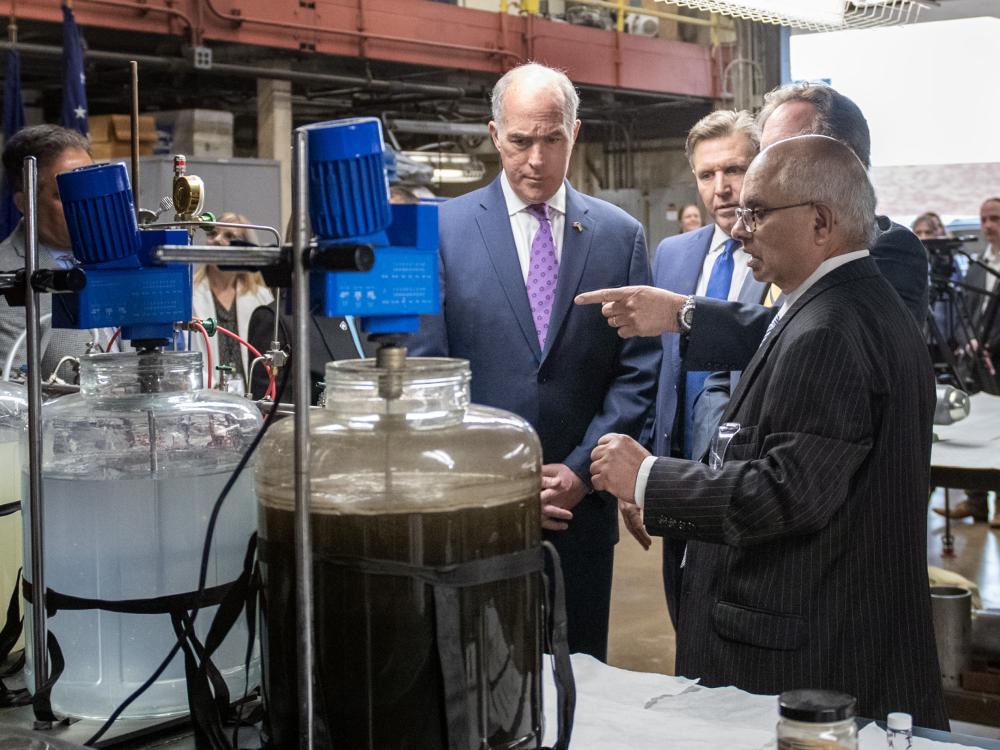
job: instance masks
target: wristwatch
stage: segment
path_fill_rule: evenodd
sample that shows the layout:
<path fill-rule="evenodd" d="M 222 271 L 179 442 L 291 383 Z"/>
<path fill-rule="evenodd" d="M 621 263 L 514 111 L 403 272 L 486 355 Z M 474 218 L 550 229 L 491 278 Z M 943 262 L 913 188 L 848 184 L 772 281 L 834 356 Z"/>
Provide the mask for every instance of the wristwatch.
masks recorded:
<path fill-rule="evenodd" d="M 695 297 L 689 294 L 678 311 L 678 325 L 681 332 L 685 333 L 689 333 L 692 327 L 695 308 Z"/>

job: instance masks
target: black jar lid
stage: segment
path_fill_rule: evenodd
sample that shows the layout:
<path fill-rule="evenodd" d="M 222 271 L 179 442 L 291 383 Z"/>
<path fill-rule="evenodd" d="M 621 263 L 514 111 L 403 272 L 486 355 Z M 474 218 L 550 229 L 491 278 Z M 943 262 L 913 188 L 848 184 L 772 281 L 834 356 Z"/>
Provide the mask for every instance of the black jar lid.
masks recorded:
<path fill-rule="evenodd" d="M 846 720 L 855 717 L 856 699 L 848 694 L 823 690 L 801 689 L 783 692 L 779 697 L 779 713 L 783 717 L 798 721 L 817 723 L 826 723 Z"/>

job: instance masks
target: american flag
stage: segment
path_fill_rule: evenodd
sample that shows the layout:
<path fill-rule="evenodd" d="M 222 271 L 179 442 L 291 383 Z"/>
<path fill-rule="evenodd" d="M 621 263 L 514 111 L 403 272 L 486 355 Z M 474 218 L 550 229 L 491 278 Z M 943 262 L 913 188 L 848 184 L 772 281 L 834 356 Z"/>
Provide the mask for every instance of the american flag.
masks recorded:
<path fill-rule="evenodd" d="M 8 49 L 5 70 L 3 117 L 4 142 L 25 125 L 25 120 L 20 81 L 20 52 L 15 49 Z M 13 231 L 20 219 L 20 214 L 14 205 L 8 184 L 4 180 L 0 193 L 0 239 L 5 238 Z"/>
<path fill-rule="evenodd" d="M 63 4 L 63 92 L 61 124 L 67 128 L 76 130 L 86 136 L 89 134 L 87 115 L 87 104 L 83 58 L 83 40 L 76 24 L 72 10 L 67 4 Z"/>

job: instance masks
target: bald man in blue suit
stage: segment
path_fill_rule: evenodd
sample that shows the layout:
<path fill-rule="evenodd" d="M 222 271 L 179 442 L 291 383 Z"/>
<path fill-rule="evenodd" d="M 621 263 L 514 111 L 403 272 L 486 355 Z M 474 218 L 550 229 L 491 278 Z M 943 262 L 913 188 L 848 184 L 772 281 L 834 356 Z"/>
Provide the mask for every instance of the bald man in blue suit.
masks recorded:
<path fill-rule="evenodd" d="M 599 309 L 575 306 L 572 299 L 579 292 L 605 287 L 650 283 L 645 241 L 641 225 L 621 209 L 576 191 L 564 178 L 580 123 L 576 118 L 578 95 L 564 74 L 534 63 L 511 70 L 495 86 L 490 131 L 504 170 L 490 185 L 442 204 L 439 215 L 443 314 L 426 318 L 408 346 L 411 354 L 460 357 L 470 360 L 472 401 L 514 412 L 529 421 L 540 437 L 543 453 L 541 508 L 545 536 L 558 548 L 565 577 L 569 649 L 606 659 L 614 544 L 618 537 L 616 499 L 590 488 L 589 457 L 600 436 L 609 431 L 639 436 L 651 406 L 659 357 L 658 338 L 624 340 L 605 324 Z"/>

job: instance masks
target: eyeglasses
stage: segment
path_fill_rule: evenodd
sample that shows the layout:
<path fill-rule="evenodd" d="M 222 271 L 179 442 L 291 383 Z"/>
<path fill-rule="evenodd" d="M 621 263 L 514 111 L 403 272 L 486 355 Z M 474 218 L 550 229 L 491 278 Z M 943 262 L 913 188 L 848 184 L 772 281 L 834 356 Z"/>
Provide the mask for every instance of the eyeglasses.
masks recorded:
<path fill-rule="evenodd" d="M 768 214 L 782 210 L 799 207 L 816 205 L 814 201 L 808 201 L 799 203 L 770 208 L 756 207 L 758 208 L 749 208 L 737 207 L 734 209 L 736 221 L 742 223 L 747 232 L 751 234 L 757 230 L 760 223 Z"/>

